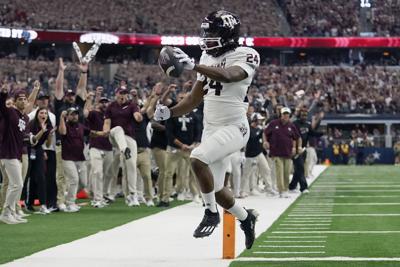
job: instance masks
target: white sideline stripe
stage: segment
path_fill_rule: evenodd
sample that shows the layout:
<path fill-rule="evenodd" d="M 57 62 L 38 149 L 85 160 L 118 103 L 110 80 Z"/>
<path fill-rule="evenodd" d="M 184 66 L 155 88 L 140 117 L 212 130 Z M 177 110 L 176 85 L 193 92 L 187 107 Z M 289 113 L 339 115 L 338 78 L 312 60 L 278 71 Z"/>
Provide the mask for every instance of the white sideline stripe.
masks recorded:
<path fill-rule="evenodd" d="M 331 217 L 329 216 L 336 217 L 360 217 L 364 216 L 369 217 L 385 217 L 400 216 L 400 214 L 316 214 L 298 215 L 290 215 L 290 214 L 287 216 L 292 217 L 319 217 L 317 216 L 326 217 Z"/>
<path fill-rule="evenodd" d="M 306 234 L 310 233 L 323 234 L 389 234 L 400 233 L 400 231 L 337 231 L 334 230 L 330 231 L 290 231 L 292 232 L 284 231 L 274 231 L 271 233 L 277 233 L 286 234 L 290 233 L 297 234 L 307 233 Z"/>
<path fill-rule="evenodd" d="M 321 235 L 306 235 L 304 236 L 269 236 L 266 238 L 271 239 L 281 239 L 292 238 L 296 239 L 307 238 L 326 238 L 329 236 Z"/>
<path fill-rule="evenodd" d="M 324 224 L 314 223 L 310 223 L 306 224 L 302 223 L 285 223 L 283 224 L 284 223 L 280 224 L 281 226 L 285 225 L 286 226 L 328 226 L 332 224 L 328 223 L 326 224 L 322 223 Z"/>
<path fill-rule="evenodd" d="M 277 252 L 269 251 L 254 251 L 253 254 L 325 254 L 325 251 L 275 251 Z"/>
<path fill-rule="evenodd" d="M 266 240 L 262 242 L 269 243 L 326 243 L 326 240 L 272 240 L 268 241 Z"/>
<path fill-rule="evenodd" d="M 234 260 L 239 261 L 244 261 L 242 262 L 252 261 L 257 261 L 276 262 L 287 261 L 291 262 L 298 261 L 340 261 L 338 262 L 345 261 L 367 261 L 365 262 L 372 261 L 380 262 L 383 261 L 393 261 L 395 262 L 400 261 L 400 258 L 377 258 L 355 257 L 345 257 L 338 256 L 334 257 L 323 257 L 319 258 L 313 257 L 301 257 L 279 258 L 271 258 L 253 257 L 255 258 L 248 257 L 238 258 Z"/>
<path fill-rule="evenodd" d="M 257 247 L 270 248 L 323 248 L 326 246 L 320 245 L 260 245 Z"/>
<path fill-rule="evenodd" d="M 378 205 L 376 206 L 385 205 L 400 205 L 400 202 L 387 203 L 381 202 L 383 203 L 361 203 L 357 202 L 359 203 L 338 203 L 330 204 L 328 205 L 342 206 L 359 205 L 364 205 L 369 206 L 369 205 L 373 206 Z M 314 204 L 300 204 L 298 205 L 305 206 L 324 206 L 327 204 L 321 203 L 316 203 Z"/>

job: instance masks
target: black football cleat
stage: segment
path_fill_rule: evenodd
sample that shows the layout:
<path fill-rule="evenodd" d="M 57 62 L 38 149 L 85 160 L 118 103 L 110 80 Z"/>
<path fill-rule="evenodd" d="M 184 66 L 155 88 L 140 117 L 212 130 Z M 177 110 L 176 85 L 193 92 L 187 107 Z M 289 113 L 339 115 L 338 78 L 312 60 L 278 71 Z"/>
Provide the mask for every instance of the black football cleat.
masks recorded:
<path fill-rule="evenodd" d="M 240 221 L 241 223 L 240 228 L 244 231 L 245 237 L 245 244 L 247 249 L 251 249 L 255 239 L 255 224 L 257 220 L 258 215 L 259 215 L 255 210 L 251 209 L 245 210 L 249 213 L 246 219 L 242 221 Z"/>
<path fill-rule="evenodd" d="M 218 225 L 220 222 L 219 212 L 214 213 L 209 210 L 210 209 L 205 209 L 204 217 L 203 218 L 199 225 L 195 230 L 193 236 L 196 238 L 201 238 L 206 237 L 212 234 L 214 230 Z"/>
<path fill-rule="evenodd" d="M 131 158 L 131 149 L 130 151 L 129 147 L 127 147 L 124 152 L 125 159 L 127 160 Z"/>

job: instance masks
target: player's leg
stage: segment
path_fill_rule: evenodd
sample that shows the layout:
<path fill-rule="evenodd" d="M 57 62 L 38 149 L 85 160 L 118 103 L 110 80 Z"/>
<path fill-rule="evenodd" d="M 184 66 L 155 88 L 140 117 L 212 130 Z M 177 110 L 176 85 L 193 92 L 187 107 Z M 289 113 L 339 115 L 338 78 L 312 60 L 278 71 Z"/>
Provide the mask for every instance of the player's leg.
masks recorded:
<path fill-rule="evenodd" d="M 119 126 L 116 126 L 110 130 L 110 134 L 109 139 L 111 143 L 114 147 L 116 147 L 123 153 L 126 160 L 130 159 L 133 153 L 133 152 L 129 146 L 127 139 L 125 138 L 125 134 L 123 128 Z"/>
<path fill-rule="evenodd" d="M 0 198 L 0 209 L 3 209 L 4 204 L 8 187 L 9 181 L 8 176 L 5 170 L 4 165 L 1 160 L 0 162 L 0 168 L 2 175 L 3 178 L 1 191 Z"/>
<path fill-rule="evenodd" d="M 94 201 L 93 205 L 96 207 L 98 206 L 100 201 L 102 201 L 103 197 L 103 158 L 100 150 L 95 148 L 90 148 L 89 152 L 90 158 L 90 165 L 91 165 L 89 177 L 90 177 L 92 181 L 93 201 Z"/>
<path fill-rule="evenodd" d="M 18 220 L 15 216 L 15 212 L 16 212 L 15 208 L 18 201 L 21 195 L 22 189 L 23 188 L 22 169 L 21 162 L 16 159 L 3 159 L 2 161 L 4 165 L 5 172 L 6 172 L 9 179 L 9 183 L 6 194 L 4 206 L 2 212 L 0 216 L 0 220 L 8 224 L 14 224 L 24 222 L 27 220 L 22 221 Z"/>
<path fill-rule="evenodd" d="M 173 189 L 173 177 L 174 175 L 177 171 L 180 158 L 176 153 L 178 153 L 176 151 L 172 152 L 173 151 L 170 151 L 165 154 L 167 154 L 166 159 L 166 166 L 163 185 L 163 193 L 161 196 L 160 202 L 158 206 L 161 207 L 165 207 L 169 206 L 169 199 L 172 193 Z"/>
<path fill-rule="evenodd" d="M 131 203 L 130 207 L 131 206 L 138 206 L 140 205 L 138 201 L 137 190 L 137 166 L 136 168 L 137 162 L 137 146 L 136 141 L 132 138 L 128 136 L 125 135 L 124 138 L 130 153 L 128 158 L 125 152 L 124 154 L 125 158 L 124 157 L 124 162 L 126 173 L 125 171 L 127 185 L 129 193 L 129 199 Z M 123 151 L 127 151 L 125 148 Z"/>
<path fill-rule="evenodd" d="M 64 172 L 62 156 L 61 145 L 57 145 L 56 148 L 56 176 L 57 196 L 57 205 L 59 209 L 59 210 L 64 211 L 66 207 L 65 204 L 66 200 L 65 197 L 65 193 L 67 189 L 67 181 L 65 177 Z"/>
<path fill-rule="evenodd" d="M 75 203 L 79 182 L 79 175 L 77 167 L 75 164 L 75 162 L 71 161 L 64 160 L 62 161 L 64 172 L 64 174 L 68 184 L 67 186 L 67 190 L 66 203 L 67 207 L 66 211 L 70 212 L 74 212 L 78 211 L 75 207 Z"/>
<path fill-rule="evenodd" d="M 153 192 L 151 176 L 151 169 L 150 150 L 146 149 L 140 153 L 138 153 L 138 167 L 140 171 L 143 180 L 144 190 L 144 196 L 146 200 L 146 205 L 149 206 L 154 206 L 153 199 Z"/>
<path fill-rule="evenodd" d="M 260 153 L 257 157 L 258 166 L 259 172 L 265 184 L 265 190 L 267 194 L 268 195 L 272 196 L 276 194 L 277 193 L 273 190 L 271 178 L 271 170 L 269 166 L 266 158 L 263 153 Z"/>

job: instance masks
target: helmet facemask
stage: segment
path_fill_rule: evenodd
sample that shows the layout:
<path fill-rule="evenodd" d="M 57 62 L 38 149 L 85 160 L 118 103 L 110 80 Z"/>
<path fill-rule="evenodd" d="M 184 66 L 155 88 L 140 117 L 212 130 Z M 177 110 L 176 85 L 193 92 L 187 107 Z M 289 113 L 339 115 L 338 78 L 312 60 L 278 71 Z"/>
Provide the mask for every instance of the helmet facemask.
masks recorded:
<path fill-rule="evenodd" d="M 235 49 L 238 45 L 239 29 L 240 23 L 239 19 L 231 16 L 234 23 L 226 26 L 219 13 L 222 12 L 222 16 L 228 12 L 222 11 L 218 12 L 214 12 L 205 18 L 205 19 L 201 25 L 202 33 L 199 41 L 200 47 L 205 52 L 215 57 L 219 56 L 230 50 Z"/>

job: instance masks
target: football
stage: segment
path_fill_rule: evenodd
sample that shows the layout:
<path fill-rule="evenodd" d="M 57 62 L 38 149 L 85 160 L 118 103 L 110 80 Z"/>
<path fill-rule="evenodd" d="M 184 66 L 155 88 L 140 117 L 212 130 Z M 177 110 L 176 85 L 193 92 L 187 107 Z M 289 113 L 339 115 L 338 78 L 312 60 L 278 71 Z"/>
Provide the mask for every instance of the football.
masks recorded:
<path fill-rule="evenodd" d="M 160 53 L 158 61 L 159 65 L 165 74 L 170 77 L 179 77 L 183 71 L 184 69 L 183 65 L 178 59 L 174 57 L 173 48 L 174 47 L 168 46 L 164 46 L 160 52 Z"/>

